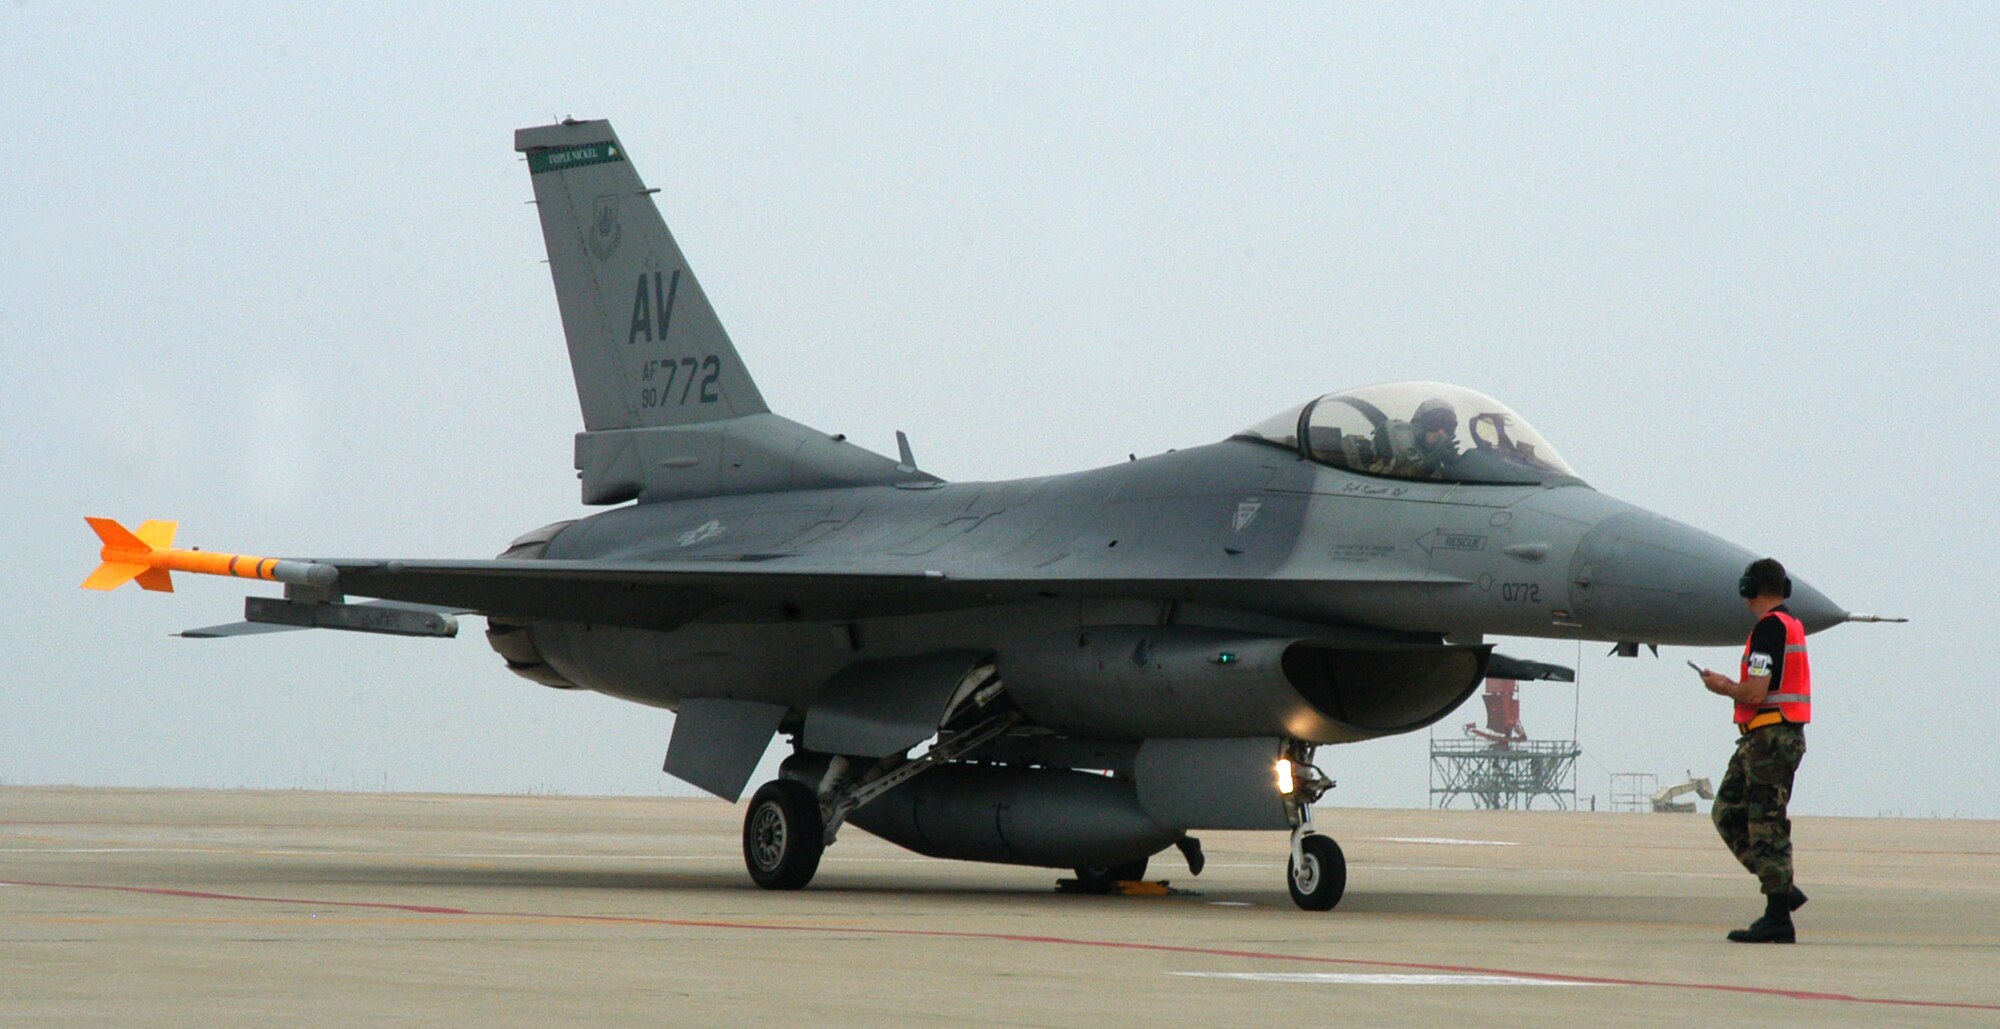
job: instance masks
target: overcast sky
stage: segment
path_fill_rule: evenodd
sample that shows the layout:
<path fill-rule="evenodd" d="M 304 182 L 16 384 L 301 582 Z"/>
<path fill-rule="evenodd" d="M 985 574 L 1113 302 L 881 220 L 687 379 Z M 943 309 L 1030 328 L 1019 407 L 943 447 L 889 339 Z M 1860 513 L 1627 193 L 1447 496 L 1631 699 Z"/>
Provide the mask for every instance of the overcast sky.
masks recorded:
<path fill-rule="evenodd" d="M 472 619 L 452 642 L 318 632 L 195 642 L 168 633 L 240 617 L 242 584 L 181 575 L 178 594 L 79 591 L 98 547 L 82 516 L 179 519 L 182 545 L 274 555 L 489 557 L 524 529 L 580 514 L 570 440 L 581 425 L 515 128 L 570 115 L 612 119 L 774 411 L 889 453 L 903 428 L 924 467 L 956 481 L 1066 472 L 1220 438 L 1318 392 L 1397 378 L 1449 380 L 1493 394 L 1528 418 L 1596 488 L 1777 556 L 1846 608 L 1910 615 L 1909 626 L 1842 626 L 1813 638 L 1816 715 L 1794 812 L 2000 817 L 1994 662 L 2000 295 L 2000 16 L 1991 5 L 1686 5 L 1238 7 L 586 5 L 447 15 L 403 3 L 300 16 L 270 6 L 25 4 L 0 7 L 0 83 L 16 138 L 0 168 L 0 514 L 13 556 L 0 567 L 0 782 L 618 793 L 685 790 L 659 773 L 672 715 L 598 696 L 548 690 L 507 674 Z M 1700 690 L 1682 660 L 1732 667 L 1727 648 L 1610 660 L 1603 645 L 1501 640 L 1509 653 L 1582 665 L 1582 686 L 1524 685 L 1530 733 L 1582 737 L 1581 792 L 1604 799 L 1611 771 L 1720 776 L 1732 743 L 1727 703 Z M 1427 741 L 1420 735 L 1321 751 L 1337 804 L 1422 806 Z"/>

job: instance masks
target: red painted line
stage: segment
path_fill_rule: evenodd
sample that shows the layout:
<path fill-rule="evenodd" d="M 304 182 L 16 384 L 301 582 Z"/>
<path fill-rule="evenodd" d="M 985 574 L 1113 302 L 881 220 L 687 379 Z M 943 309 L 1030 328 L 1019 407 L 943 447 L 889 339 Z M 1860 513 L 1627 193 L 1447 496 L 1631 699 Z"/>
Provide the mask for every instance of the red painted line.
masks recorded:
<path fill-rule="evenodd" d="M 455 908 L 375 902 L 341 901 L 264 897 L 162 888 L 151 888 L 97 884 L 82 884 L 0 880 L 0 885 L 134 893 L 197 899 L 405 911 L 415 913 L 449 915 L 472 915 L 476 912 Z"/>
<path fill-rule="evenodd" d="M 184 829 L 193 824 L 187 821 L 164 822 L 137 820 L 65 820 L 43 819 L 0 819 L 0 827 L 29 826 L 143 827 L 152 828 L 162 827 Z M 225 829 L 261 828 L 266 829 L 331 829 L 352 828 L 352 824 L 261 821 L 242 821 L 202 826 L 206 828 Z M 530 831 L 558 832 L 563 830 L 532 830 Z M 424 796 L 418 794 L 386 796 Z M 517 799 L 509 797 L 495 797 L 504 800 Z"/>
<path fill-rule="evenodd" d="M 490 911 L 381 902 L 320 900 L 244 895 L 185 890 L 112 885 L 0 880 L 0 885 L 57 889 L 121 892 L 209 900 L 402 911 L 425 914 L 515 918 L 763 932 L 839 934 L 870 933 L 883 936 L 990 941 L 1300 963 L 1394 969 L 1412 971 L 1529 978 L 1548 982 L 1689 990 L 1765 996 L 1795 1000 L 1938 1009 L 2000 1011 L 2000 1004 L 1917 1000 L 1727 984 L 1617 978 L 1472 966 L 1347 958 L 1068 937 L 989 932 L 812 925 L 632 916 Z"/>

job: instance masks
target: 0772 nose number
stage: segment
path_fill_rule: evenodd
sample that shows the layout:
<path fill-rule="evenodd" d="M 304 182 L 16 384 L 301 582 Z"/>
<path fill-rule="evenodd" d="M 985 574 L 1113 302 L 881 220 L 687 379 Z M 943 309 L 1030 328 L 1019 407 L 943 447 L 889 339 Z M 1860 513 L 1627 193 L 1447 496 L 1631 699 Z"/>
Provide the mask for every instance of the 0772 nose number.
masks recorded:
<path fill-rule="evenodd" d="M 1501 595 L 1503 602 L 1539 604 L 1539 584 L 1532 582 L 1504 582 L 1501 586 Z"/>

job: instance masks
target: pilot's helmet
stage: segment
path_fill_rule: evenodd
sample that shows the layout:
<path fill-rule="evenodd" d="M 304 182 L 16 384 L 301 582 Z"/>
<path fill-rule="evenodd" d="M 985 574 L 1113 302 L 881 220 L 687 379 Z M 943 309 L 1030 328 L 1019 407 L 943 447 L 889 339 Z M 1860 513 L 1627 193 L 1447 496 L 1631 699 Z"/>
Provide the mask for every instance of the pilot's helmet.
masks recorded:
<path fill-rule="evenodd" d="M 1458 424 L 1458 418 L 1454 408 L 1445 399 L 1433 397 L 1425 400 L 1419 405 L 1410 422 L 1420 433 L 1436 430 L 1455 435 Z"/>

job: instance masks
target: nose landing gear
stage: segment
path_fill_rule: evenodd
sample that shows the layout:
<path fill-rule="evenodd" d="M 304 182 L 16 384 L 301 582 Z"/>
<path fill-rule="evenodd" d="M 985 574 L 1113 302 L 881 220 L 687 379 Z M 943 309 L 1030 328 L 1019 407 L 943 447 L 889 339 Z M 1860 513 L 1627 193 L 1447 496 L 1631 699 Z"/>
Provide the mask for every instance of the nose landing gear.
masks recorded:
<path fill-rule="evenodd" d="M 1291 850 L 1287 876 L 1289 891 L 1294 902 L 1301 910 L 1326 911 L 1335 907 L 1344 894 L 1346 883 L 1346 863 L 1341 849 L 1333 839 L 1315 832 L 1311 805 L 1335 785 L 1311 761 L 1311 748 L 1300 748 L 1289 755 L 1281 764 L 1280 786 L 1290 800 L 1296 822 L 1291 835 Z"/>
<path fill-rule="evenodd" d="M 1294 831 L 1293 854 L 1288 863 L 1288 882 L 1290 895 L 1300 909 L 1315 911 L 1332 910 L 1343 896 L 1346 882 L 1346 867 L 1343 852 L 1331 837 L 1310 832 L 1309 826 L 1303 825 Z"/>

